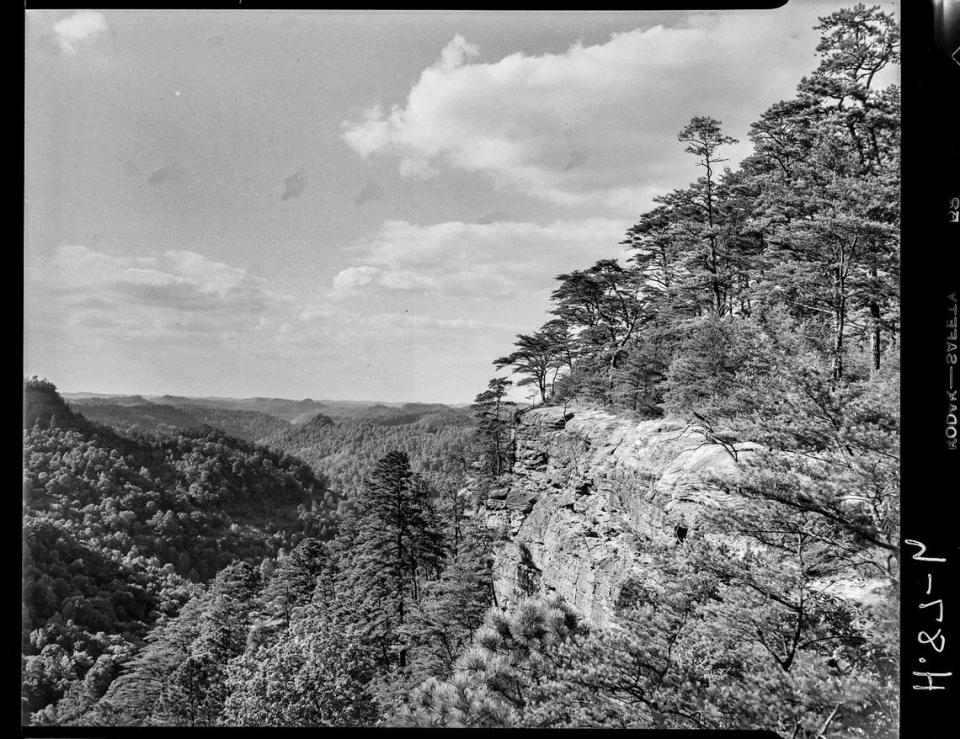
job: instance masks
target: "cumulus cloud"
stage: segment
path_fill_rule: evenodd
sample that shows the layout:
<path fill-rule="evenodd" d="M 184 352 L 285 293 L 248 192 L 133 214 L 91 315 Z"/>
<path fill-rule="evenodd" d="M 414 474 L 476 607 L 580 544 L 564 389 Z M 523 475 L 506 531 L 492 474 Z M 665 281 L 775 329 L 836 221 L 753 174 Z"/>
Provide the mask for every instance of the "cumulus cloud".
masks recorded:
<path fill-rule="evenodd" d="M 334 287 L 343 290 L 350 290 L 372 284 L 381 271 L 379 269 L 371 266 L 354 266 L 341 271 L 334 277 Z"/>
<path fill-rule="evenodd" d="M 83 246 L 59 247 L 51 264 L 51 281 L 47 286 L 55 301 L 68 314 L 70 323 L 102 329 L 127 329 L 159 334 L 191 332 L 207 332 L 215 337 L 242 329 L 262 327 L 262 319 L 288 302 L 284 297 L 271 291 L 265 281 L 251 275 L 246 271 L 186 250 L 173 250 L 145 257 L 114 256 Z"/>
<path fill-rule="evenodd" d="M 436 66 L 444 70 L 452 70 L 457 68 L 463 66 L 467 59 L 479 56 L 479 49 L 476 45 L 470 44 L 458 33 L 453 39 L 442 51 L 438 62 Z"/>
<path fill-rule="evenodd" d="M 792 94 L 796 84 L 814 63 L 816 8 L 785 8 L 775 11 L 690 15 L 681 27 L 659 26 L 612 35 L 606 42 L 587 46 L 576 44 L 564 52 L 535 55 L 515 53 L 496 61 L 477 61 L 479 50 L 458 34 L 440 53 L 437 61 L 422 72 L 406 99 L 388 109 L 376 105 L 343 124 L 343 139 L 359 156 L 392 155 L 404 176 L 432 176 L 445 166 L 486 175 L 498 184 L 561 205 L 605 206 L 617 211 L 634 213 L 655 194 L 693 180 L 699 173 L 676 140 L 676 134 L 693 115 L 710 115 L 721 120 L 730 134 L 743 138 L 749 124 L 769 105 Z M 746 143 L 727 152 L 733 157 L 747 153 Z"/>
<path fill-rule="evenodd" d="M 184 249 L 138 256 L 108 252 L 86 246 L 61 246 L 42 267 L 27 270 L 26 331 L 30 360 L 47 374 L 93 378 L 127 373 L 141 383 L 197 382 L 197 375 L 242 366 L 268 382 L 277 367 L 347 398 L 369 390 L 370 385 L 387 388 L 390 398 L 469 398 L 472 387 L 485 384 L 491 358 L 508 351 L 515 334 L 529 329 L 544 311 L 553 271 L 581 266 L 595 256 L 607 256 L 610 237 L 623 231 L 621 223 L 602 236 L 603 221 L 557 224 L 542 227 L 516 223 L 416 225 L 404 222 L 389 222 L 375 238 L 358 247 L 357 259 L 338 274 L 335 287 L 303 300 L 275 293 L 268 282 L 245 269 Z M 232 377 L 218 378 L 217 392 L 224 392 Z M 595 255 L 586 248 L 596 236 Z M 514 300 L 497 297 L 512 291 Z M 543 300 L 529 302 L 530 293 Z"/>
<path fill-rule="evenodd" d="M 354 150 L 363 157 L 369 156 L 390 146 L 392 134 L 391 125 L 384 112 L 380 106 L 375 106 L 366 110 L 363 115 L 363 120 L 355 124 L 345 122 L 343 137 Z"/>
<path fill-rule="evenodd" d="M 53 28 L 57 42 L 63 52 L 69 54 L 75 54 L 82 45 L 92 42 L 98 35 L 108 30 L 108 25 L 105 17 L 102 13 L 84 10 L 75 13 L 57 22 Z"/>
<path fill-rule="evenodd" d="M 356 263 L 339 272 L 334 279 L 334 290 L 345 298 L 363 289 L 435 293 L 453 297 L 505 297 L 546 292 L 557 273 L 587 266 L 594 261 L 616 253 L 616 245 L 622 238 L 629 223 L 613 219 L 592 218 L 574 221 L 560 221 L 545 225 L 521 222 L 499 221 L 484 223 L 445 222 L 431 225 L 420 225 L 398 220 L 386 222 L 375 237 L 358 245 L 360 254 Z"/>

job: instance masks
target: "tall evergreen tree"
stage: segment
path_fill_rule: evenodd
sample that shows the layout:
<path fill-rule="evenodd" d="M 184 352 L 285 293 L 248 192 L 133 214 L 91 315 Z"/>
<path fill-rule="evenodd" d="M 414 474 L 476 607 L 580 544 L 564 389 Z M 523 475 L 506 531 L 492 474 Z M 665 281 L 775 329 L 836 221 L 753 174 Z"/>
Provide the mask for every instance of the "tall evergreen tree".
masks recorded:
<path fill-rule="evenodd" d="M 445 568 L 439 580 L 428 583 L 409 625 L 408 630 L 411 636 L 411 663 L 410 682 L 415 685 L 432 676 L 444 678 L 449 675 L 455 661 L 469 643 L 475 630 L 480 626 L 493 598 L 492 583 L 492 535 L 481 522 L 471 518 L 464 526 L 462 544 Z"/>
<path fill-rule="evenodd" d="M 373 473 L 365 483 L 355 503 L 352 517 L 335 546 L 338 571 L 335 592 L 340 622 L 356 627 L 359 636 L 374 652 L 381 670 L 406 667 L 408 645 L 400 628 L 409 621 L 411 610 L 420 596 L 424 583 L 437 577 L 443 557 L 440 527 L 433 507 L 429 487 L 411 471 L 407 454 L 394 450 L 379 460 Z"/>
<path fill-rule="evenodd" d="M 572 328 L 577 334 L 579 342 L 587 351 L 602 358 L 609 368 L 615 368 L 626 344 L 634 334 L 644 317 L 643 281 L 635 270 L 625 269 L 614 259 L 605 259 L 597 262 L 587 270 L 579 270 L 557 276 L 559 285 L 550 296 L 557 306 L 551 311 Z"/>
<path fill-rule="evenodd" d="M 228 694 L 226 669 L 228 661 L 243 652 L 246 645 L 252 603 L 260 584 L 258 570 L 243 562 L 229 566 L 219 573 L 211 587 L 211 598 L 199 621 L 199 631 L 185 658 L 167 678 L 153 717 L 154 722 L 168 725 L 207 726 L 215 725 Z"/>
<path fill-rule="evenodd" d="M 252 635 L 257 640 L 267 639 L 270 632 L 287 627 L 290 623 L 296 610 L 310 604 L 319 578 L 328 567 L 328 557 L 325 544 L 312 537 L 302 540 L 287 556 L 280 559 L 260 596 L 260 604 Z"/>
<path fill-rule="evenodd" d="M 506 378 L 492 378 L 488 384 L 488 389 L 477 395 L 471 407 L 477 424 L 476 432 L 485 462 L 484 466 L 486 473 L 495 478 L 504 473 L 512 463 L 512 453 L 509 442 L 509 430 L 511 423 L 509 415 L 512 412 L 506 404 L 505 398 L 507 390 L 514 383 Z"/>
<path fill-rule="evenodd" d="M 689 190 L 689 202 L 696 209 L 697 217 L 686 226 L 692 243 L 682 260 L 688 281 L 692 281 L 695 289 L 710 291 L 710 310 L 714 315 L 721 316 L 728 312 L 732 278 L 728 262 L 731 245 L 723 238 L 717 191 L 718 183 L 715 167 L 726 159 L 718 157 L 718 149 L 722 146 L 736 144 L 737 140 L 722 133 L 719 121 L 707 116 L 699 116 L 692 119 L 678 135 L 678 141 L 687 144 L 685 151 L 697 157 L 697 165 L 704 168 L 705 174 Z"/>
<path fill-rule="evenodd" d="M 499 370 L 510 366 L 516 374 L 524 375 L 516 386 L 535 385 L 539 393 L 541 403 L 546 403 L 551 374 L 555 377 L 557 372 L 564 362 L 563 347 L 555 326 L 542 328 L 530 335 L 517 334 L 517 350 L 508 355 L 495 360 L 494 364 Z"/>

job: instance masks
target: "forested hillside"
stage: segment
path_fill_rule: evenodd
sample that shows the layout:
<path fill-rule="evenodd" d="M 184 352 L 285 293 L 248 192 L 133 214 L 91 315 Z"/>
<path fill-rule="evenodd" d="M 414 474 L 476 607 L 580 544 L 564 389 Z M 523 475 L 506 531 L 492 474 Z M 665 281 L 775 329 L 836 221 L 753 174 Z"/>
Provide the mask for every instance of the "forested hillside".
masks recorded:
<path fill-rule="evenodd" d="M 263 413 L 291 423 L 303 422 L 326 410 L 328 406 L 322 401 L 317 401 L 307 398 L 298 401 L 280 398 L 253 398 L 241 399 L 219 398 L 195 398 L 165 395 L 148 398 L 152 402 L 176 406 L 199 406 L 214 410 L 231 410 Z"/>
<path fill-rule="evenodd" d="M 115 402 L 100 398 L 70 400 L 70 406 L 87 418 L 122 432 L 135 433 L 165 433 L 212 428 L 220 429 L 230 436 L 254 442 L 271 434 L 280 432 L 290 427 L 289 422 L 263 412 L 219 408 L 193 404 L 171 405 L 149 402 L 138 395 Z"/>
<path fill-rule="evenodd" d="M 388 705 L 399 705 L 406 690 L 432 675 L 447 674 L 490 604 L 489 534 L 465 516 L 463 502 L 455 496 L 438 498 L 422 478 L 411 470 L 406 453 L 393 451 L 377 462 L 333 540 L 304 539 L 294 548 L 256 566 L 240 561 L 221 570 L 206 588 L 192 588 L 184 604 L 158 623 L 135 647 L 126 643 L 122 666 L 98 682 L 98 690 L 35 715 L 38 721 L 109 725 L 351 725 L 376 723 Z"/>
<path fill-rule="evenodd" d="M 305 534 L 302 512 L 313 509 L 317 536 L 329 536 L 335 523 L 336 496 L 317 480 L 308 466 L 290 457 L 209 430 L 153 439 L 131 438 L 95 424 L 68 409 L 50 383 L 34 380 L 24 384 L 24 607 L 22 643 L 25 657 L 25 712 L 40 710 L 70 692 L 64 715 L 77 711 L 76 702 L 95 699 L 156 620 L 174 615 L 197 588 L 236 558 L 256 564 L 297 543 Z"/>
<path fill-rule="evenodd" d="M 210 427 L 184 428 L 175 424 L 195 418 L 248 422 L 256 412 L 130 402 L 119 404 L 100 401 L 68 407 L 51 383 L 34 378 L 24 384 L 24 592 L 23 596 L 24 716 L 41 723 L 172 721 L 168 693 L 156 694 L 156 660 L 175 672 L 189 653 L 189 643 L 171 658 L 172 640 L 197 638 L 203 630 L 229 621 L 245 645 L 248 625 L 265 641 L 287 632 L 293 612 L 308 603 L 317 573 L 329 570 L 327 544 L 346 514 L 345 529 L 351 532 L 359 514 L 345 512 L 364 500 L 361 481 L 375 472 L 377 456 L 394 447 L 410 450 L 442 492 L 416 477 L 412 483 L 434 516 L 424 523 L 434 540 L 435 568 L 442 552 L 483 538 L 483 532 L 471 533 L 464 516 L 465 499 L 458 495 L 470 457 L 472 417 L 432 404 L 369 408 L 368 418 L 334 421 L 324 416 L 294 431 L 282 420 L 273 425 L 278 439 L 313 456 L 326 474 L 316 478 L 308 465 L 285 453 L 242 441 Z M 489 580 L 474 574 L 474 581 L 447 585 L 456 592 L 463 586 L 481 594 L 472 619 L 488 604 Z M 221 586 L 240 600 L 211 622 L 209 613 L 218 606 Z M 112 428 L 89 420 L 76 409 L 113 420 Z M 242 582 L 244 597 L 236 596 L 234 575 Z M 198 714 L 188 713 L 187 723 L 203 722 Z M 476 624 L 471 621 L 461 632 L 462 641 Z M 411 476 L 405 455 L 396 459 Z M 343 542 L 332 550 L 347 558 Z M 149 419 L 171 420 L 151 427 Z M 436 597 L 452 597 L 441 587 Z M 450 544 L 438 543 L 448 531 Z M 340 649 L 337 638 L 326 647 Z"/>
<path fill-rule="evenodd" d="M 736 169 L 720 167 L 732 140 L 706 110 L 677 132 L 677 157 L 688 156 L 692 183 L 656 198 L 604 260 L 558 276 L 547 321 L 516 339 L 515 351 L 492 362 L 502 373 L 477 395 L 469 413 L 432 408 L 373 409 L 367 418 L 318 417 L 299 427 L 274 429 L 258 447 L 208 431 L 137 440 L 95 426 L 60 404 L 51 386 L 28 382 L 25 438 L 25 715 L 37 723 L 190 726 L 383 726 L 517 728 L 769 729 L 791 739 L 892 739 L 898 735 L 899 489 L 899 87 L 876 82 L 899 58 L 899 32 L 893 16 L 861 5 L 820 19 L 819 66 L 800 82 L 794 98 L 771 105 L 749 129 L 753 151 Z M 555 540 L 572 531 L 602 554 L 623 547 L 631 567 L 576 586 L 612 590 L 609 621 L 593 623 L 562 598 L 538 561 L 552 540 L 521 538 L 552 514 L 565 517 Z M 693 444 L 676 453 L 668 495 L 653 495 L 662 480 L 636 461 L 656 458 L 655 434 L 695 439 L 725 458 L 725 464 L 697 468 Z M 512 602 L 496 602 L 494 582 L 507 542 L 515 548 Z M 522 410 L 508 401 L 514 383 L 537 388 L 539 410 Z M 696 511 L 686 525 L 669 518 L 680 503 Z M 645 529 L 628 524 L 647 505 Z"/>
<path fill-rule="evenodd" d="M 212 428 L 221 430 L 231 436 L 251 442 L 283 440 L 285 431 L 292 431 L 290 437 L 295 440 L 303 435 L 294 429 L 320 416 L 341 419 L 375 419 L 380 426 L 412 424 L 425 416 L 433 414 L 449 414 L 452 422 L 458 411 L 444 404 L 412 403 L 389 405 L 356 401 L 290 401 L 282 399 L 254 399 L 244 400 L 185 398 L 163 395 L 164 402 L 153 402 L 139 396 L 84 397 L 75 394 L 68 401 L 69 406 L 89 419 L 122 432 L 136 434 L 144 433 L 155 434 Z M 240 406 L 265 408 L 261 410 L 246 409 Z"/>
<path fill-rule="evenodd" d="M 462 485 L 472 457 L 474 420 L 469 412 L 415 412 L 405 407 L 372 413 L 369 418 L 351 419 L 336 419 L 320 415 L 304 425 L 278 431 L 261 439 L 264 444 L 282 450 L 303 460 L 328 480 L 331 487 L 351 497 L 372 470 L 377 460 L 391 450 L 403 451 L 409 455 L 412 466 L 437 487 Z"/>

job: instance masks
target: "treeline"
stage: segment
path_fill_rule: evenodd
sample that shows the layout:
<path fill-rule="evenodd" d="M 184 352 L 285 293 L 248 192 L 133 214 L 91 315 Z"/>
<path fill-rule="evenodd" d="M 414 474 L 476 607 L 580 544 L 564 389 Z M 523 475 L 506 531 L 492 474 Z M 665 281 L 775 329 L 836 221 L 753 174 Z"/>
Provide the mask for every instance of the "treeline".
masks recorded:
<path fill-rule="evenodd" d="M 897 84 L 877 89 L 878 74 L 899 61 L 899 32 L 892 17 L 861 5 L 821 19 L 820 65 L 798 85 L 796 98 L 774 104 L 749 128 L 753 151 L 736 170 L 722 167 L 724 147 L 735 142 L 712 117 L 694 117 L 677 137 L 703 175 L 690 185 L 661 196 L 626 234 L 627 263 L 610 258 L 558 277 L 550 320 L 532 333 L 518 336 L 515 351 L 494 363 L 521 376 L 518 384 L 534 386 L 539 403 L 579 399 L 633 411 L 645 417 L 679 413 L 712 413 L 711 403 L 726 397 L 738 372 L 763 362 L 778 364 L 785 358 L 777 337 L 801 338 L 800 349 L 828 371 L 834 387 L 868 380 L 896 364 L 899 324 L 898 289 L 899 243 L 900 92 Z"/>

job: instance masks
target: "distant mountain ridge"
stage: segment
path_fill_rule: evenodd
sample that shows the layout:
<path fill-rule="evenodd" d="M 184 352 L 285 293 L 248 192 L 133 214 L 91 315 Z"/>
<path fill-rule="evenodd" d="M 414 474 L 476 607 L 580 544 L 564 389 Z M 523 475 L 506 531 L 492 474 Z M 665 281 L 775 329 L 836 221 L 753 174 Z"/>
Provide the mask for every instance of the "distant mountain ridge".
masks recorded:
<path fill-rule="evenodd" d="M 276 432 L 290 428 L 291 424 L 272 415 L 255 411 L 243 411 L 195 406 L 177 406 L 146 402 L 139 404 L 109 404 L 98 398 L 97 402 L 72 401 L 73 409 L 89 419 L 123 432 L 137 429 L 149 432 L 175 432 L 200 430 L 206 427 L 218 428 L 230 436 L 252 442 Z"/>
<path fill-rule="evenodd" d="M 164 433 L 194 430 L 210 427 L 220 429 L 231 436 L 253 442 L 277 437 L 286 431 L 315 421 L 352 420 L 368 420 L 381 425 L 396 426 L 414 423 L 427 415 L 464 413 L 464 409 L 438 403 L 394 403 L 363 401 L 317 401 L 309 398 L 300 400 L 261 397 L 243 399 L 175 396 L 105 395 L 86 393 L 65 393 L 62 416 L 67 413 L 81 414 L 84 418 L 123 432 L 135 430 Z"/>
<path fill-rule="evenodd" d="M 74 397 L 67 397 L 71 394 L 63 394 L 64 399 L 70 403 L 77 403 L 85 405 L 108 405 L 129 406 L 146 405 L 151 404 L 142 395 L 124 395 L 108 396 L 90 395 L 79 393 L 72 396 Z"/>
<path fill-rule="evenodd" d="M 60 394 L 71 406 L 88 409 L 93 406 L 135 406 L 160 405 L 180 408 L 187 407 L 263 413 L 293 424 L 304 424 L 319 414 L 337 418 L 368 418 L 398 414 L 411 417 L 409 422 L 429 413 L 446 412 L 467 407 L 463 404 L 447 404 L 414 402 L 410 403 L 375 401 L 292 399 L 269 397 L 238 398 L 136 395 L 113 395 L 80 392 Z"/>

